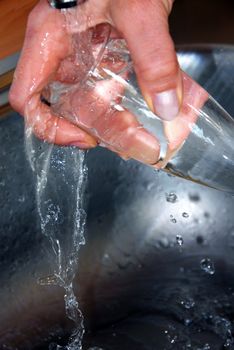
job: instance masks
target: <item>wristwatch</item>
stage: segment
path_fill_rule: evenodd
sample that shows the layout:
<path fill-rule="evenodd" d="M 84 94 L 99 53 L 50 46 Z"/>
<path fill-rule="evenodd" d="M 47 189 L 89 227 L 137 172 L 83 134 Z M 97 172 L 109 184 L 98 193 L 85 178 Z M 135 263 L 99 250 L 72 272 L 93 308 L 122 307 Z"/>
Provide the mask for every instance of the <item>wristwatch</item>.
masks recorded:
<path fill-rule="evenodd" d="M 48 0 L 49 3 L 51 7 L 58 9 L 64 9 L 73 7 L 77 6 L 80 2 L 79 0 Z M 81 2 L 83 2 L 82 0 Z"/>

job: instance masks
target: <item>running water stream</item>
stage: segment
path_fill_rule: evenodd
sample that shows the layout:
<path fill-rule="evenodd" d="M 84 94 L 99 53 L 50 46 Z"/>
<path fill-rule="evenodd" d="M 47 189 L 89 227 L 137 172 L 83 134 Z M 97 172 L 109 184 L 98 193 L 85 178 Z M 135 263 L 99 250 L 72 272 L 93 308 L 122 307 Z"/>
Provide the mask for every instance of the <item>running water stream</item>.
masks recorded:
<path fill-rule="evenodd" d="M 85 152 L 79 150 L 75 147 L 59 147 L 37 140 L 33 133 L 33 125 L 27 122 L 28 117 L 26 112 L 25 134 L 26 153 L 35 176 L 36 186 L 37 207 L 40 220 L 41 228 L 42 233 L 47 237 L 50 242 L 50 249 L 49 254 L 51 261 L 51 272 L 48 276 L 40 278 L 39 283 L 45 285 L 58 285 L 64 289 L 64 297 L 66 314 L 74 323 L 74 330 L 71 335 L 68 343 L 66 347 L 51 344 L 50 349 L 65 350 L 82 350 L 82 341 L 85 330 L 83 316 L 73 289 L 73 282 L 77 271 L 80 246 L 85 245 L 84 230 L 86 215 L 84 209 L 84 193 L 87 175 L 87 169 L 85 163 Z M 92 34 L 90 31 L 79 33 L 79 24 L 77 20 L 73 9 L 62 10 L 65 17 L 66 29 L 71 32 L 72 54 L 68 58 L 69 63 L 74 65 L 74 70 L 77 74 L 76 79 L 80 79 L 92 66 L 95 58 L 92 51 Z M 51 140 L 55 140 L 56 135 L 57 125 L 51 126 Z M 55 92 L 51 99 L 56 98 L 56 88 Z"/>
<path fill-rule="evenodd" d="M 42 233 L 47 236 L 50 242 L 51 271 L 50 275 L 40 279 L 39 283 L 46 285 L 57 285 L 64 288 L 64 297 L 66 313 L 69 318 L 74 322 L 74 330 L 71 335 L 67 346 L 63 347 L 59 345 L 51 345 L 51 349 L 63 350 L 81 350 L 84 331 L 83 316 L 81 311 L 73 289 L 73 281 L 77 271 L 78 261 L 80 246 L 85 244 L 84 231 L 85 222 L 84 199 L 84 192 L 87 175 L 87 169 L 85 163 L 85 153 L 75 148 L 61 148 L 38 141 L 34 136 L 31 129 L 26 129 L 25 137 L 27 154 L 36 179 L 36 187 L 37 205 L 41 226 Z"/>

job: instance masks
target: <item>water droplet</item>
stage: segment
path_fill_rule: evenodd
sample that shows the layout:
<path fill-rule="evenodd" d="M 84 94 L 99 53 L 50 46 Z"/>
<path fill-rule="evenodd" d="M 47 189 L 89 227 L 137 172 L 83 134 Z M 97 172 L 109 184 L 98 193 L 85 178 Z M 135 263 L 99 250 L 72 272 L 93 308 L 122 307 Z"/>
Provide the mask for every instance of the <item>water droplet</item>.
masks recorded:
<path fill-rule="evenodd" d="M 203 271 L 211 275 L 213 275 L 215 273 L 215 269 L 214 264 L 211 259 L 207 258 L 205 258 L 200 261 L 200 266 Z"/>
<path fill-rule="evenodd" d="M 108 263 L 110 261 L 110 257 L 109 254 L 105 253 L 102 258 L 102 262 L 104 263 Z"/>
<path fill-rule="evenodd" d="M 189 214 L 187 212 L 183 212 L 182 215 L 182 217 L 187 218 L 189 217 Z"/>
<path fill-rule="evenodd" d="M 185 326 L 189 326 L 192 322 L 192 320 L 190 319 L 185 319 L 184 322 Z"/>
<path fill-rule="evenodd" d="M 159 248 L 169 248 L 170 244 L 170 243 L 167 237 L 165 235 L 164 237 L 160 237 L 162 238 L 158 241 L 158 244 Z"/>
<path fill-rule="evenodd" d="M 211 349 L 209 344 L 208 343 L 204 345 L 201 349 L 202 350 L 210 350 Z"/>
<path fill-rule="evenodd" d="M 172 337 L 171 336 L 170 342 L 171 344 L 175 344 L 177 340 L 177 336 L 176 335 Z"/>
<path fill-rule="evenodd" d="M 174 224 L 178 223 L 177 222 L 177 221 L 173 216 L 170 221 Z"/>
<path fill-rule="evenodd" d="M 23 195 L 19 197 L 18 200 L 19 203 L 24 203 L 25 201 L 25 196 Z"/>
<path fill-rule="evenodd" d="M 203 237 L 204 236 L 198 235 L 196 239 L 197 243 L 197 244 L 202 245 L 206 242 L 205 241 Z"/>
<path fill-rule="evenodd" d="M 227 338 L 224 344 L 224 348 L 227 349 L 231 349 L 231 347 L 233 344 L 233 339 L 232 338 L 228 338 L 228 340 Z"/>
<path fill-rule="evenodd" d="M 156 183 L 150 182 L 146 185 L 147 192 L 148 191 L 150 191 L 154 188 L 155 184 Z"/>
<path fill-rule="evenodd" d="M 179 246 L 182 246 L 184 242 L 183 239 L 183 237 L 181 235 L 177 235 L 176 237 L 176 241 Z"/>
<path fill-rule="evenodd" d="M 38 284 L 43 285 L 54 285 L 58 284 L 58 280 L 56 276 L 54 275 L 49 275 L 51 276 L 42 277 L 38 279 Z"/>
<path fill-rule="evenodd" d="M 177 196 L 174 192 L 169 192 L 171 193 L 166 193 L 166 198 L 167 202 L 172 203 L 176 203 L 178 201 L 178 197 Z"/>
<path fill-rule="evenodd" d="M 181 305 L 185 306 L 184 307 L 184 308 L 189 309 L 193 308 L 195 305 L 195 301 L 191 298 L 189 298 L 181 301 Z"/>
<path fill-rule="evenodd" d="M 189 199 L 193 202 L 199 202 L 200 200 L 200 198 L 199 194 L 195 193 L 190 193 L 189 195 Z"/>

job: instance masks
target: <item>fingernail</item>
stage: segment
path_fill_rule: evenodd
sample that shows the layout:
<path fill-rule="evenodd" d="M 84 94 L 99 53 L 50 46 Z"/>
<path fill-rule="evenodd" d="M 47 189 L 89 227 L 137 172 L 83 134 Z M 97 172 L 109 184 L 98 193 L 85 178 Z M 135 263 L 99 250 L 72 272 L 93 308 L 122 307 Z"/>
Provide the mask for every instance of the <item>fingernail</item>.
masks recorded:
<path fill-rule="evenodd" d="M 153 164 L 157 162 L 159 155 L 160 150 L 160 146 L 158 142 L 155 138 L 155 137 L 150 134 L 145 130 L 143 129 L 139 129 L 134 135 L 133 140 L 131 140 L 132 144 L 132 146 L 129 150 L 129 156 L 143 163 L 148 164 Z"/>
<path fill-rule="evenodd" d="M 164 120 L 166 121 L 170 121 L 174 119 L 178 114 L 179 113 L 180 105 L 178 95 L 176 89 L 166 91 L 155 94 L 153 101 L 155 113 L 156 114 Z"/>

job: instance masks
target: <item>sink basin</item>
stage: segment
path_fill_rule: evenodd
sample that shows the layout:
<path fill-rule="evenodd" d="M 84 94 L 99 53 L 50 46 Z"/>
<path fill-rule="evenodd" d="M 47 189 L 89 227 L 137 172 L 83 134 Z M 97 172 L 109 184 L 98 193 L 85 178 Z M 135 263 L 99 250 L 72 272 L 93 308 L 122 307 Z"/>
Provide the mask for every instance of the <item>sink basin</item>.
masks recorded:
<path fill-rule="evenodd" d="M 144 350 L 185 349 L 206 350 L 233 349 L 234 302 L 234 197 L 227 194 L 155 171 L 134 161 L 125 162 L 107 150 L 99 148 L 89 152 L 87 159 L 89 171 L 89 181 L 86 196 L 88 200 L 87 213 L 86 246 L 81 249 L 78 275 L 74 285 L 85 317 L 86 330 L 83 348 L 96 347 L 106 350 Z M 31 350 L 48 349 L 51 343 L 65 344 L 73 325 L 65 316 L 63 293 L 60 287 L 39 285 L 36 281 L 48 271 L 48 254 L 44 253 L 49 244 L 40 231 L 36 207 L 32 174 L 24 153 L 23 119 L 13 112 L 0 121 L 1 148 L 0 157 L 0 320 L 0 349 Z M 192 46 L 179 48 L 178 55 L 181 67 L 204 86 L 227 110 L 230 114 L 234 116 L 234 46 Z"/>

